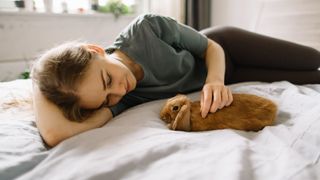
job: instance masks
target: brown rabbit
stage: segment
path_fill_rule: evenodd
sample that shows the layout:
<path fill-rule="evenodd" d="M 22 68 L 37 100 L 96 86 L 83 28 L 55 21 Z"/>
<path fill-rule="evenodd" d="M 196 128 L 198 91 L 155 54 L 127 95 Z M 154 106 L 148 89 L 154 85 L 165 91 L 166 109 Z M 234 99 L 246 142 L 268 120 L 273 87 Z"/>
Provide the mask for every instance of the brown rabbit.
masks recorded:
<path fill-rule="evenodd" d="M 276 116 L 277 106 L 272 101 L 255 95 L 245 94 L 233 94 L 233 101 L 231 105 L 215 112 L 216 113 L 209 113 L 206 118 L 201 118 L 200 107 L 200 101 L 193 102 L 184 95 L 179 95 L 167 100 L 160 113 L 160 118 L 167 123 L 168 127 L 173 130 L 190 131 L 200 131 L 222 129 L 232 129 L 250 131 L 257 131 L 263 129 L 265 126 L 272 125 Z"/>

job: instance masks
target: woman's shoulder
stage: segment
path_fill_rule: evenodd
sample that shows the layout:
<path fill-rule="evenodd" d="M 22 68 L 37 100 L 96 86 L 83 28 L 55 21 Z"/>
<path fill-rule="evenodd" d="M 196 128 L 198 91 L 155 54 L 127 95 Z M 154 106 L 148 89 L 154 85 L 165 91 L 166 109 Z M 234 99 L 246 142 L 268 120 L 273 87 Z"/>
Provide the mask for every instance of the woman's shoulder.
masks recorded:
<path fill-rule="evenodd" d="M 136 18 L 142 21 L 146 20 L 150 20 L 159 18 L 163 18 L 165 17 L 160 15 L 149 13 L 145 13 L 140 15 Z"/>
<path fill-rule="evenodd" d="M 151 23 L 163 21 L 173 20 L 175 20 L 170 17 L 160 15 L 156 14 L 148 13 L 144 13 L 146 14 L 142 14 L 137 17 L 135 22 L 138 23 L 151 22 Z"/>
<path fill-rule="evenodd" d="M 147 13 L 149 14 L 143 14 L 139 15 L 134 19 L 131 22 L 122 32 L 122 34 L 125 34 L 129 32 L 130 30 L 131 34 L 135 32 L 137 32 L 135 31 L 144 27 L 149 27 L 149 25 L 153 23 L 152 22 L 156 17 L 157 19 L 158 15 L 151 14 Z"/>

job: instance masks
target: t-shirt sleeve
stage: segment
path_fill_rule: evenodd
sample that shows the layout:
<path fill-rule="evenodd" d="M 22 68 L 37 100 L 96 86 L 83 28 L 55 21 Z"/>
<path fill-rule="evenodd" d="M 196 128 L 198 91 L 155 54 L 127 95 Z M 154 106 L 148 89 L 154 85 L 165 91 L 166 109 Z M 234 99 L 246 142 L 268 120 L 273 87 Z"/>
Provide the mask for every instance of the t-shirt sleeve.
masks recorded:
<path fill-rule="evenodd" d="M 145 14 L 144 18 L 147 23 L 143 23 L 143 26 L 149 26 L 153 33 L 162 40 L 172 46 L 180 49 L 184 49 L 199 57 L 203 57 L 204 54 L 207 47 L 207 38 L 202 34 L 190 27 L 180 23 L 173 19 L 169 17 L 162 16 L 149 14 Z"/>
<path fill-rule="evenodd" d="M 148 101 L 141 98 L 140 98 L 132 93 L 128 93 L 130 94 L 126 94 L 116 105 L 110 107 L 110 109 L 114 118 L 116 116 L 119 114 L 129 108 L 135 106 L 144 102 L 146 102 Z"/>
<path fill-rule="evenodd" d="M 128 105 L 120 101 L 119 103 L 115 105 L 110 107 L 110 109 L 114 118 L 116 116 L 119 114 L 129 108 L 129 106 L 126 106 Z"/>

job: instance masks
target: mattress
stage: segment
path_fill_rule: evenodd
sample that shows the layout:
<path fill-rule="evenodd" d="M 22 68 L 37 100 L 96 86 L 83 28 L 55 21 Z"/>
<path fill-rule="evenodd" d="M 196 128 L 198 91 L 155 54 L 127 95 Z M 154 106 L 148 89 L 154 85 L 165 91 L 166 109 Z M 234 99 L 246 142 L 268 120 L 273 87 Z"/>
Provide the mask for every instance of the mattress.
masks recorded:
<path fill-rule="evenodd" d="M 309 84 L 298 86 L 285 81 L 270 83 L 252 82 L 232 84 L 229 86 L 234 93 L 249 93 L 271 99 L 278 105 L 278 110 L 275 124 L 257 132 L 248 132 L 228 129 L 200 132 L 185 132 L 169 130 L 159 117 L 159 112 L 165 100 L 159 100 L 139 105 L 127 110 L 113 119 L 103 127 L 85 132 L 68 139 L 51 149 L 45 146 L 36 127 L 30 99 L 32 93 L 31 80 L 17 80 L 0 84 L 1 105 L 0 116 L 0 179 L 98 179 L 208 179 L 249 180 L 254 179 L 261 180 L 306 179 L 311 180 L 320 178 L 320 167 L 319 163 L 320 151 L 320 84 Z M 188 94 L 191 99 L 195 100 L 199 98 L 199 92 Z"/>

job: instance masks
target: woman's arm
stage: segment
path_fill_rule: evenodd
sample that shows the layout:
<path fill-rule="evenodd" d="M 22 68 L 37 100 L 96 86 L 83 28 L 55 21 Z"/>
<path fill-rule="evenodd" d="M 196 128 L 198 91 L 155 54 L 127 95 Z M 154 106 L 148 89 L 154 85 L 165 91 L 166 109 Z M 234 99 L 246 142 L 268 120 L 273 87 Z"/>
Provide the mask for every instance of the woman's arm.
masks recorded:
<path fill-rule="evenodd" d="M 205 59 L 208 72 L 205 84 L 202 90 L 201 97 L 201 114 L 203 118 L 207 116 L 208 112 L 215 113 L 218 108 L 220 109 L 231 104 L 233 100 L 231 90 L 224 85 L 225 65 L 225 57 L 223 48 L 218 44 L 212 40 L 208 39 L 208 45 L 205 54 Z"/>
<path fill-rule="evenodd" d="M 103 108 L 98 110 L 89 118 L 81 123 L 71 121 L 65 118 L 63 114 L 58 107 L 45 98 L 40 91 L 37 85 L 33 83 L 33 104 L 35 113 L 36 123 L 41 135 L 46 143 L 51 147 L 56 145 L 62 141 L 68 138 L 88 130 L 100 127 L 106 123 L 112 118 L 112 114 L 109 108 Z"/>

